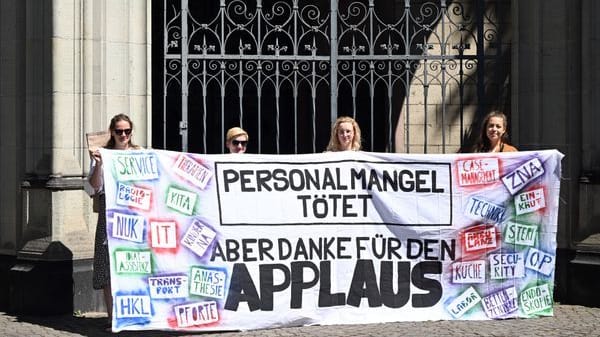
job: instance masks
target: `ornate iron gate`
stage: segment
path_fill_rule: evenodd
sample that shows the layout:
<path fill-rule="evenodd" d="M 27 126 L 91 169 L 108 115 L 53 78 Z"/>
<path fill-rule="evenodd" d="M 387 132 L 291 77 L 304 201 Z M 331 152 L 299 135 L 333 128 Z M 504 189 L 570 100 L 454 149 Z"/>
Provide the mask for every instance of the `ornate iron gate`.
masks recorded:
<path fill-rule="evenodd" d="M 202 153 L 222 153 L 224 134 L 230 126 L 241 126 L 250 132 L 249 153 L 302 153 L 323 151 L 329 137 L 331 123 L 339 114 L 356 117 L 363 132 L 363 149 L 369 151 L 428 152 L 454 151 L 461 145 L 473 121 L 488 108 L 510 109 L 508 65 L 510 61 L 505 28 L 510 10 L 510 0 L 493 1 L 357 0 L 352 1 L 336 0 L 214 0 L 210 1 L 164 0 L 164 37 L 162 147 Z"/>

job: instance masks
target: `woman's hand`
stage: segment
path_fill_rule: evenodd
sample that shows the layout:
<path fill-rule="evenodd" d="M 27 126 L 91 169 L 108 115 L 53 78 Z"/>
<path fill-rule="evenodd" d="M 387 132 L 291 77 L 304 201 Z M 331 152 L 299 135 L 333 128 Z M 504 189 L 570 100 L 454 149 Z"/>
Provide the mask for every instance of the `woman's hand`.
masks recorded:
<path fill-rule="evenodd" d="M 90 151 L 90 155 L 92 159 L 96 162 L 95 169 L 94 167 L 93 172 L 89 178 L 88 178 L 91 185 L 94 189 L 97 193 L 98 192 L 102 185 L 102 158 L 99 150 L 98 149 L 94 151 Z"/>
<path fill-rule="evenodd" d="M 99 149 L 94 150 L 96 151 L 90 151 L 90 154 L 92 158 L 96 161 L 96 165 L 98 166 L 102 166 L 102 158 Z"/>

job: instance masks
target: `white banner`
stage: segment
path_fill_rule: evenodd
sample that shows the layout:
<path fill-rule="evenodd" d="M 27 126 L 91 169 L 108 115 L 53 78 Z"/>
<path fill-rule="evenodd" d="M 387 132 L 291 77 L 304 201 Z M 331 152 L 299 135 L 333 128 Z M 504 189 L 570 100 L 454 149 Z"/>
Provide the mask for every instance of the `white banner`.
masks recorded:
<path fill-rule="evenodd" d="M 415 155 L 359 152 L 340 152 L 300 155 L 203 155 L 155 150 L 121 151 L 103 150 L 107 227 L 111 264 L 111 279 L 114 302 L 113 326 L 116 331 L 153 329 L 197 331 L 240 330 L 316 324 L 369 323 L 405 320 L 490 319 L 552 315 L 552 302 L 561 154 L 555 150 L 493 154 Z"/>

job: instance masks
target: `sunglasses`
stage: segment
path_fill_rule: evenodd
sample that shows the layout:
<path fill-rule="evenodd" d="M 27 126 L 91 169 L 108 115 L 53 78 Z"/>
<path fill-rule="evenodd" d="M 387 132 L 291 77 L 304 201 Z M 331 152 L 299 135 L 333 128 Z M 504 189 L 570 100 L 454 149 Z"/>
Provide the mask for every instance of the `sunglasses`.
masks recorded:
<path fill-rule="evenodd" d="M 242 141 L 236 140 L 232 140 L 232 144 L 235 146 L 242 145 L 243 147 L 247 147 L 246 146 L 248 142 L 249 141 Z"/>
<path fill-rule="evenodd" d="M 126 135 L 130 135 L 132 131 L 132 129 L 130 128 L 126 129 L 114 129 L 114 131 L 117 135 L 121 135 L 125 134 Z"/>

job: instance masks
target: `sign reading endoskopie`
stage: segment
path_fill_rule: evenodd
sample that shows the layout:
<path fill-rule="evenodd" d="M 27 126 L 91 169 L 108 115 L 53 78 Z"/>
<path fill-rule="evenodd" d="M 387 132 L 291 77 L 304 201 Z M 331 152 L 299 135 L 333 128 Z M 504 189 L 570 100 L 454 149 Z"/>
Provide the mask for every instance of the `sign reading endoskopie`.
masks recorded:
<path fill-rule="evenodd" d="M 552 300 L 561 154 L 554 150 L 500 154 L 442 155 L 415 155 L 354 152 L 295 155 L 204 155 L 156 150 L 115 151 L 102 149 L 113 299 L 113 329 L 117 331 L 150 329 L 194 331 L 243 330 L 307 324 L 371 323 L 404 320 L 445 319 L 490 319 L 552 315 Z"/>

